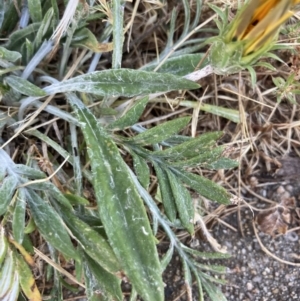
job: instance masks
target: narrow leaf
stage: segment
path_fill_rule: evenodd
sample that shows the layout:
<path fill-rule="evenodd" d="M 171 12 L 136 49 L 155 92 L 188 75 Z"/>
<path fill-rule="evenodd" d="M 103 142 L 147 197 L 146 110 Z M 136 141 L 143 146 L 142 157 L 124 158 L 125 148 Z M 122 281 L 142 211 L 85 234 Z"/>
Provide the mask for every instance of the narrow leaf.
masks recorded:
<path fill-rule="evenodd" d="M 155 242 L 143 203 L 137 192 L 127 166 L 123 160 L 115 143 L 108 135 L 106 131 L 98 124 L 96 119 L 81 103 L 75 96 L 69 94 L 69 99 L 73 106 L 82 128 L 88 150 L 93 176 L 93 183 L 100 217 L 102 221 L 107 235 L 114 251 L 122 265 L 132 284 L 140 295 L 146 300 L 151 301 L 159 301 L 163 300 L 163 284 L 161 276 L 161 270 L 157 252 Z"/>
<path fill-rule="evenodd" d="M 34 301 L 42 301 L 42 298 L 38 289 L 35 283 L 35 282 L 34 278 L 30 269 L 26 263 L 20 255 L 15 252 L 14 255 L 15 260 L 16 258 L 16 263 L 18 274 L 19 274 L 20 284 L 23 292 L 29 300 Z"/>
<path fill-rule="evenodd" d="M 162 270 L 164 271 L 169 264 L 172 258 L 174 252 L 174 248 L 175 247 L 171 246 L 170 247 L 165 255 L 163 256 L 161 264 L 162 266 Z"/>
<path fill-rule="evenodd" d="M 152 154 L 160 156 L 164 158 L 168 158 L 170 157 L 173 161 L 187 158 L 191 158 L 197 155 L 206 149 L 211 147 L 216 144 L 216 140 L 218 140 L 223 134 L 223 132 L 212 132 L 203 134 L 195 138 L 192 138 L 178 145 L 164 149 L 165 150 L 156 151 Z"/>
<path fill-rule="evenodd" d="M 19 192 L 16 202 L 14 210 L 13 217 L 12 227 L 14 240 L 18 242 L 20 244 L 22 244 L 23 239 L 24 235 L 25 223 L 26 205 L 26 201 L 23 189 L 20 189 Z"/>
<path fill-rule="evenodd" d="M 97 262 L 92 259 L 86 255 L 85 256 L 85 261 L 89 268 L 93 276 L 97 281 L 99 286 L 100 286 L 101 295 L 105 296 L 109 296 L 112 300 L 123 300 L 123 296 L 120 284 L 121 284 L 121 279 L 112 274 L 107 272 L 107 270 L 103 269 L 102 266 L 98 265 Z"/>
<path fill-rule="evenodd" d="M 4 214 L 7 210 L 8 206 L 9 205 L 11 201 L 16 188 L 19 182 L 16 176 L 7 176 L 2 183 L 1 187 L 0 188 L 0 201 L 1 199 L 0 206 L 0 216 Z"/>
<path fill-rule="evenodd" d="M 159 185 L 160 190 L 162 198 L 162 200 L 166 214 L 170 221 L 173 222 L 175 221 L 177 212 L 176 207 L 174 196 L 171 188 L 168 176 L 165 170 L 162 169 L 156 162 L 152 162 L 154 166 Z"/>
<path fill-rule="evenodd" d="M 183 226 L 187 229 L 190 234 L 194 234 L 193 218 L 194 220 L 194 208 L 192 199 L 189 192 L 172 172 L 168 170 L 166 170 L 169 180 L 175 201 L 180 220 Z"/>
<path fill-rule="evenodd" d="M 3 47 L 0 47 L 0 58 L 6 60 L 10 62 L 14 62 L 21 58 L 21 54 L 18 52 L 14 51 L 10 51 Z"/>
<path fill-rule="evenodd" d="M 150 171 L 146 161 L 142 158 L 132 151 L 129 153 L 132 155 L 133 161 L 133 166 L 136 174 L 140 182 L 145 189 L 148 189 L 148 187 L 150 183 Z"/>
<path fill-rule="evenodd" d="M 169 58 L 158 70 L 159 73 L 166 73 L 175 75 L 179 76 L 183 76 L 188 74 L 194 71 L 196 67 L 200 68 L 202 66 L 198 66 L 199 62 L 200 62 L 204 55 L 203 53 L 197 53 L 195 54 L 185 54 L 177 56 L 173 58 Z M 146 65 L 146 67 L 141 69 L 145 71 L 151 71 L 155 69 L 155 67 L 160 63 L 156 61 L 150 65 Z M 208 60 L 205 61 L 204 59 L 203 65 L 208 62 L 206 61 Z"/>
<path fill-rule="evenodd" d="M 11 75 L 5 78 L 6 83 L 13 89 L 24 95 L 31 96 L 41 97 L 46 95 L 45 91 L 34 85 L 28 81 L 22 78 L 12 75 Z"/>
<path fill-rule="evenodd" d="M 205 168 L 210 169 L 218 170 L 221 169 L 229 169 L 233 168 L 238 167 L 239 163 L 236 161 L 229 158 L 226 158 L 222 157 L 217 160 L 213 162 L 205 164 Z"/>
<path fill-rule="evenodd" d="M 189 248 L 183 245 L 180 246 L 185 250 L 183 251 L 185 251 L 193 255 L 202 259 L 226 259 L 230 258 L 231 255 L 227 253 L 223 253 L 211 252 L 212 253 L 206 252 L 200 252 L 194 249 Z"/>
<path fill-rule="evenodd" d="M 230 196 L 229 194 L 224 188 L 208 179 L 204 177 L 194 174 L 189 173 L 184 171 L 179 171 L 181 172 L 176 173 L 180 179 L 201 195 L 213 201 L 215 201 L 222 204 L 230 204 Z"/>
<path fill-rule="evenodd" d="M 7 239 L 5 235 L 5 231 L 4 227 L 0 226 L 0 268 L 6 256 L 7 252 L 8 244 Z"/>
<path fill-rule="evenodd" d="M 71 194 L 72 193 L 68 193 L 64 194 L 64 198 L 65 196 L 71 204 L 74 205 L 82 205 L 86 206 L 90 204 L 90 202 L 86 199 L 77 195 Z"/>
<path fill-rule="evenodd" d="M 112 63 L 112 67 L 113 69 L 117 69 L 121 68 L 123 50 L 124 34 L 123 24 L 124 22 L 124 10 L 123 3 L 119 0 L 112 0 L 112 17 L 114 21 L 113 24 L 113 48 Z"/>
<path fill-rule="evenodd" d="M 13 283 L 13 279 L 15 267 L 15 262 L 11 251 L 8 251 L 4 262 L 2 266 L 1 265 L 0 276 L 0 300 L 3 300 L 4 296 L 9 293 L 11 287 Z"/>
<path fill-rule="evenodd" d="M 62 253 L 69 258 L 75 259 L 79 260 L 78 255 L 73 246 L 66 228 L 58 214 L 54 210 L 53 208 L 42 199 L 31 189 L 26 189 L 26 198 L 28 202 L 30 209 L 32 215 L 36 224 L 45 240 L 54 246 L 58 250 Z"/>
<path fill-rule="evenodd" d="M 100 265 L 109 272 L 113 274 L 121 270 L 120 265 L 110 246 L 104 238 L 89 226 L 74 215 L 74 213 L 68 210 L 61 208 L 62 217 L 75 237 L 81 245 L 84 251 Z"/>
<path fill-rule="evenodd" d="M 227 301 L 226 297 L 223 294 L 217 287 L 204 279 L 200 279 L 202 280 L 201 282 L 203 287 L 211 299 L 211 300 L 226 301 Z"/>
<path fill-rule="evenodd" d="M 183 89 L 194 89 L 199 88 L 199 85 L 195 83 L 185 79 L 168 74 L 160 74 L 153 72 L 149 72 L 126 69 L 119 69 L 117 70 L 110 70 L 98 71 L 91 73 L 78 76 L 68 80 L 57 83 L 45 88 L 45 90 L 48 94 L 63 93 L 76 91 L 86 93 L 92 93 L 97 95 L 110 97 L 125 96 L 130 97 L 145 94 L 169 91 Z"/>
<path fill-rule="evenodd" d="M 37 169 L 33 168 L 30 167 L 22 164 L 17 164 L 15 165 L 14 166 L 14 171 L 18 174 L 31 179 L 41 179 L 46 178 L 46 175 L 41 171 Z"/>
<path fill-rule="evenodd" d="M 190 120 L 190 117 L 181 117 L 183 118 L 178 118 L 161 124 L 148 130 L 147 130 L 132 138 L 128 139 L 128 141 L 132 141 L 139 144 L 145 145 L 158 143 L 168 138 L 174 134 L 177 133 L 185 127 L 186 127 Z"/>
<path fill-rule="evenodd" d="M 6 45 L 7 49 L 16 51 L 20 50 L 22 45 L 24 44 L 26 40 L 33 41 L 39 28 L 40 28 L 40 23 L 35 23 L 28 25 L 26 28 L 17 30 L 15 31 L 10 35 L 8 43 Z M 18 15 L 16 11 L 15 10 L 15 14 L 18 18 Z"/>
<path fill-rule="evenodd" d="M 145 97 L 141 99 L 120 118 L 108 126 L 109 129 L 114 129 L 114 130 L 118 129 L 120 130 L 133 125 L 136 123 L 142 114 L 149 100 L 149 97 Z"/>
<path fill-rule="evenodd" d="M 223 146 L 219 146 L 211 149 L 203 149 L 200 153 L 200 154 L 194 157 L 187 160 L 183 160 L 170 163 L 175 167 L 186 167 L 184 168 L 190 167 L 194 167 L 199 166 L 206 167 L 215 162 L 219 160 L 223 152 L 224 148 Z"/>
<path fill-rule="evenodd" d="M 30 12 L 30 16 L 33 22 L 38 22 L 42 21 L 42 12 L 41 1 L 39 0 L 28 0 L 28 7 Z"/>

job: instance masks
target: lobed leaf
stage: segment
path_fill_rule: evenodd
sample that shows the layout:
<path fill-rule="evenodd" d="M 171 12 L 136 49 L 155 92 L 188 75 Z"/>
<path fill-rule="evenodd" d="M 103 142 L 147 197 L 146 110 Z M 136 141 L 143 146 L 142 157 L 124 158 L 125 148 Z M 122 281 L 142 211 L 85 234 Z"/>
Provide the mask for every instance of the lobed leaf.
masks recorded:
<path fill-rule="evenodd" d="M 147 301 L 158 301 L 163 300 L 163 285 L 160 265 L 154 239 L 143 203 L 135 187 L 127 166 L 123 160 L 116 145 L 106 132 L 97 122 L 96 118 L 81 103 L 75 96 L 69 94 L 69 99 L 82 126 L 82 130 L 88 147 L 88 152 L 91 162 L 91 166 L 93 174 L 93 183 L 100 217 L 111 245 L 117 257 L 122 264 L 124 271 L 139 294 Z"/>

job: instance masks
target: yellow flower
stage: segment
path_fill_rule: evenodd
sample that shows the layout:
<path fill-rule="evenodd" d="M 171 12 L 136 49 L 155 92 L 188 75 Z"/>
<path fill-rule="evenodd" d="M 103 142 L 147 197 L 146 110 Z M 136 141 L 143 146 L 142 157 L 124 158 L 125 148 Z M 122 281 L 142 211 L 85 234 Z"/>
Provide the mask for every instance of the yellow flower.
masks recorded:
<path fill-rule="evenodd" d="M 211 53 L 211 63 L 218 73 L 230 73 L 245 68 L 254 63 L 263 55 L 267 53 L 273 45 L 274 40 L 276 39 L 281 25 L 294 14 L 293 10 L 295 6 L 300 0 L 250 0 L 240 11 L 234 19 L 215 41 L 212 46 Z M 223 52 L 223 58 L 219 59 Z"/>
<path fill-rule="evenodd" d="M 242 41 L 246 41 L 243 54 L 246 55 L 257 49 L 266 43 L 271 42 L 276 35 L 280 26 L 295 13 L 291 10 L 299 0 L 252 0 L 237 16 L 233 22 L 229 31 L 225 38 L 225 42 Z"/>

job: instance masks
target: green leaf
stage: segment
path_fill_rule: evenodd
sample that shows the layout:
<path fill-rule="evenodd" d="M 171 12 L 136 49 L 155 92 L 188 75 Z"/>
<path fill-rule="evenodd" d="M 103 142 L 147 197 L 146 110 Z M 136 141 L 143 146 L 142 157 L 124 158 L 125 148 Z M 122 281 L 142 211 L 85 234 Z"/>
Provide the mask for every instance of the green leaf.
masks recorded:
<path fill-rule="evenodd" d="M 203 296 L 203 292 L 202 285 L 199 275 L 194 271 L 193 272 L 194 276 L 196 279 L 197 284 L 198 288 L 199 300 L 202 301 L 204 300 Z"/>
<path fill-rule="evenodd" d="M 134 125 L 138 120 L 142 114 L 149 100 L 149 97 L 145 97 L 139 100 L 138 100 L 136 104 L 135 104 L 121 117 L 108 126 L 108 129 L 121 130 L 127 127 Z"/>
<path fill-rule="evenodd" d="M 61 208 L 62 217 L 78 242 L 80 243 L 84 251 L 100 265 L 109 272 L 113 274 L 121 270 L 120 265 L 118 261 L 106 239 L 105 239 L 89 226 L 74 215 L 74 213 L 68 210 Z"/>
<path fill-rule="evenodd" d="M 208 252 L 200 252 L 194 249 L 189 248 L 182 244 L 181 246 L 184 250 L 185 251 L 193 255 L 202 259 L 227 259 L 231 257 L 231 255 L 227 253 Z"/>
<path fill-rule="evenodd" d="M 34 96 L 41 97 L 46 95 L 45 91 L 34 85 L 28 81 L 22 78 L 12 75 L 5 77 L 5 79 L 6 83 L 13 89 L 17 91 L 22 94 L 29 96 Z"/>
<path fill-rule="evenodd" d="M 169 178 L 165 170 L 160 167 L 156 162 L 152 162 L 153 166 L 154 166 L 159 185 L 160 190 L 165 211 L 165 212 L 167 216 L 171 222 L 174 222 L 176 218 L 176 213 L 177 213 L 175 201 L 174 197 L 169 180 Z"/>
<path fill-rule="evenodd" d="M 199 136 L 195 138 L 192 138 L 187 141 L 175 146 L 158 151 L 153 152 L 153 156 L 154 155 L 168 159 L 169 158 L 175 161 L 184 159 L 188 158 L 192 158 L 200 153 L 205 150 L 216 144 L 216 140 L 218 140 L 223 134 L 223 132 L 209 132 L 211 133 L 206 133 Z"/>
<path fill-rule="evenodd" d="M 27 252 L 31 254 L 34 254 L 34 248 L 30 239 L 29 235 L 25 234 L 24 236 L 22 245 Z"/>
<path fill-rule="evenodd" d="M 21 54 L 18 52 L 14 51 L 10 51 L 3 47 L 0 47 L 0 58 L 6 60 L 10 62 L 14 62 L 21 58 Z"/>
<path fill-rule="evenodd" d="M 45 88 L 48 94 L 63 93 L 75 91 L 86 93 L 92 93 L 97 95 L 110 97 L 125 96 L 130 97 L 145 94 L 183 89 L 194 89 L 199 88 L 199 85 L 195 83 L 185 79 L 168 74 L 160 74 L 153 72 L 149 72 L 126 69 L 119 69 L 117 70 L 110 70 L 98 71 L 82 75 L 57 83 Z"/>
<path fill-rule="evenodd" d="M 24 260 L 17 252 L 14 252 L 14 257 L 16 260 L 16 265 L 19 276 L 20 281 L 20 285 L 22 289 L 23 292 L 28 299 L 32 301 L 42 301 L 42 298 L 38 289 L 35 283 L 35 281 L 32 273 L 26 262 Z"/>
<path fill-rule="evenodd" d="M 2 2 L 1 13 L 2 11 L 1 18 L 1 36 L 7 36 L 10 32 L 14 30 L 16 25 L 19 20 L 19 16 L 16 10 L 14 2 L 10 2 L 8 3 L 5 1 L 0 1 Z M 4 20 L 3 17 L 3 13 L 4 15 Z"/>
<path fill-rule="evenodd" d="M 215 285 L 213 285 L 209 282 L 204 279 L 201 279 L 202 285 L 208 294 L 211 299 L 211 300 L 226 301 L 227 301 L 226 297 L 223 294 Z"/>
<path fill-rule="evenodd" d="M 190 291 L 190 293 L 187 294 L 191 294 L 192 286 L 193 284 L 191 272 L 189 267 L 186 261 L 184 259 L 182 262 L 183 267 L 183 271 L 185 282 L 186 288 L 188 292 Z"/>
<path fill-rule="evenodd" d="M 213 287 L 213 283 L 220 284 L 220 285 L 224 285 L 226 284 L 226 280 L 221 278 L 217 278 L 210 275 L 206 273 L 204 273 L 201 271 L 199 271 L 199 273 L 202 277 L 203 280 L 203 278 L 208 280 Z"/>
<path fill-rule="evenodd" d="M 255 69 L 251 66 L 248 66 L 247 69 L 250 74 L 252 87 L 255 87 L 257 81 L 257 77 Z"/>
<path fill-rule="evenodd" d="M 112 43 L 100 43 L 92 32 L 87 28 L 83 28 L 79 31 L 76 31 L 73 37 L 72 42 L 72 46 L 83 47 L 97 53 L 104 52 L 108 52 L 113 50 L 112 45 Z"/>
<path fill-rule="evenodd" d="M 41 171 L 37 169 L 21 164 L 16 164 L 14 167 L 14 172 L 27 178 L 34 179 L 41 179 L 46 178 L 46 175 Z"/>
<path fill-rule="evenodd" d="M 164 255 L 161 262 L 162 270 L 164 271 L 167 267 L 169 264 L 172 258 L 174 251 L 174 247 L 172 246 L 170 246 L 168 250 Z"/>
<path fill-rule="evenodd" d="M 201 264 L 197 262 L 194 263 L 199 269 L 204 270 L 205 270 L 215 273 L 225 274 L 226 272 L 226 267 L 224 266 L 219 265 L 205 264 Z"/>
<path fill-rule="evenodd" d="M 238 162 L 228 158 L 227 158 L 222 157 L 217 160 L 213 162 L 209 163 L 205 165 L 205 168 L 210 169 L 216 170 L 223 169 L 229 169 L 237 167 L 239 164 Z"/>
<path fill-rule="evenodd" d="M 261 61 L 261 62 L 256 63 L 255 66 L 265 67 L 267 69 L 274 71 L 278 70 L 271 64 L 270 63 Z"/>
<path fill-rule="evenodd" d="M 6 257 L 4 262 L 0 270 L 0 300 L 4 300 L 4 296 L 9 293 L 13 284 L 14 280 L 15 263 L 14 259 L 12 255 L 12 251 L 9 250 L 6 254 Z"/>
<path fill-rule="evenodd" d="M 25 42 L 28 38 L 29 41 L 33 41 L 35 39 L 36 35 L 37 32 L 40 27 L 40 23 L 35 23 L 28 25 L 26 28 L 17 30 L 10 35 L 8 43 L 6 45 L 7 49 L 16 51 L 21 52 L 21 47 Z M 17 12 L 14 13 L 18 16 Z"/>
<path fill-rule="evenodd" d="M 154 144 L 161 142 L 168 138 L 174 134 L 177 133 L 185 127 L 186 127 L 190 120 L 190 117 L 181 117 L 183 118 L 179 118 L 165 122 L 159 125 L 145 131 L 127 140 L 128 141 L 143 145 Z"/>
<path fill-rule="evenodd" d="M 196 54 L 185 54 L 177 56 L 173 58 L 169 58 L 158 70 L 159 73 L 164 73 L 171 74 L 179 76 L 183 76 L 188 74 L 194 71 L 197 66 L 202 59 L 204 55 L 203 53 L 198 53 Z M 146 65 L 146 67 L 142 68 L 141 69 L 145 71 L 151 71 L 155 69 L 155 68 L 159 63 L 160 62 L 156 62 L 150 65 Z M 207 64 L 207 61 L 204 60 L 203 65 Z"/>
<path fill-rule="evenodd" d="M 224 148 L 223 146 L 219 146 L 212 149 L 205 149 L 200 152 L 200 154 L 194 157 L 187 160 L 178 161 L 173 163 L 172 164 L 173 167 L 186 167 L 184 168 L 190 167 L 203 166 L 203 167 L 213 163 L 219 160 L 221 155 L 222 155 Z"/>
<path fill-rule="evenodd" d="M 44 38 L 47 32 L 52 24 L 54 12 L 53 8 L 50 8 L 46 13 L 43 19 L 39 20 L 41 21 L 40 26 L 35 36 L 34 43 L 34 48 L 37 49 L 41 46 L 42 42 L 45 38 Z M 33 1 L 40 1 L 38 0 L 30 0 Z"/>
<path fill-rule="evenodd" d="M 38 22 L 42 21 L 42 10 L 41 1 L 39 0 L 28 0 L 28 6 L 30 14 L 30 15 L 32 22 Z"/>
<path fill-rule="evenodd" d="M 1 186 L 0 189 L 0 201 L 1 199 L 0 206 L 0 216 L 4 214 L 7 210 L 8 206 L 9 205 L 11 201 L 16 188 L 19 183 L 18 178 L 14 176 L 7 176 L 3 181 Z"/>
<path fill-rule="evenodd" d="M 17 197 L 13 215 L 13 220 L 12 224 L 13 234 L 14 240 L 20 244 L 22 244 L 24 235 L 25 224 L 26 204 L 26 197 L 23 189 L 19 189 L 18 197 Z"/>
<path fill-rule="evenodd" d="M 73 246 L 66 227 L 59 216 L 50 205 L 31 189 L 26 190 L 26 198 L 36 225 L 39 229 L 41 234 L 45 239 L 45 240 L 51 244 L 68 258 L 79 260 L 78 255 Z"/>
<path fill-rule="evenodd" d="M 236 123 L 240 123 L 240 114 L 238 110 L 226 108 L 219 106 L 208 104 L 203 103 L 200 107 L 200 110 L 209 113 L 225 118 Z M 182 102 L 181 105 L 183 105 Z"/>
<path fill-rule="evenodd" d="M 0 269 L 2 266 L 2 264 L 6 256 L 8 247 L 8 243 L 7 239 L 5 235 L 5 231 L 4 227 L 0 226 Z"/>
<path fill-rule="evenodd" d="M 90 202 L 86 199 L 77 195 L 75 195 L 70 193 L 66 193 L 65 192 L 64 197 L 68 199 L 69 202 L 73 205 L 83 205 L 85 206 L 90 204 Z"/>
<path fill-rule="evenodd" d="M 222 204 L 230 204 L 230 196 L 229 194 L 224 188 L 208 179 L 204 177 L 194 174 L 189 173 L 185 171 L 179 171 L 181 172 L 176 172 L 176 173 L 180 179 L 201 195 L 213 201 L 215 201 Z"/>
<path fill-rule="evenodd" d="M 112 0 L 112 17 L 114 21 L 112 25 L 113 25 L 113 46 L 112 63 L 112 67 L 113 69 L 117 69 L 121 68 L 123 50 L 124 36 L 124 31 L 123 27 L 124 19 L 124 10 L 122 2 L 118 0 Z"/>
<path fill-rule="evenodd" d="M 130 153 L 133 159 L 133 166 L 138 179 L 142 185 L 145 189 L 148 189 L 150 182 L 150 171 L 146 161 L 135 153 L 136 152 L 131 151 Z"/>
<path fill-rule="evenodd" d="M 100 288 L 101 295 L 105 298 L 106 297 L 110 297 L 110 301 L 117 300 L 123 300 L 123 296 L 120 284 L 121 284 L 121 279 L 116 277 L 115 275 L 109 273 L 100 266 L 102 265 L 98 265 L 97 262 L 92 259 L 86 255 L 83 257 L 85 258 L 85 262 L 90 270 L 90 274 L 96 279 Z"/>
<path fill-rule="evenodd" d="M 68 95 L 77 117 L 81 125 L 88 150 L 93 177 L 93 183 L 100 217 L 111 245 L 117 257 L 122 264 L 124 270 L 137 292 L 147 301 L 160 301 L 164 299 L 164 294 L 161 270 L 154 239 L 143 202 L 138 194 L 128 169 L 120 154 L 118 149 L 113 140 L 109 137 L 107 133 L 97 122 L 96 118 L 83 106 L 78 98 L 73 95 Z"/>
<path fill-rule="evenodd" d="M 194 209 L 193 202 L 191 196 L 189 192 L 172 172 L 168 170 L 166 170 L 169 180 L 175 201 L 180 220 L 183 226 L 190 234 L 194 234 L 193 218 L 194 220 Z"/>
<path fill-rule="evenodd" d="M 86 288 L 85 293 L 88 301 L 102 301 L 100 298 L 99 293 L 97 292 L 101 292 L 101 288 L 99 283 L 95 277 L 91 270 L 87 264 L 85 260 L 84 261 L 82 267 L 83 267 L 85 286 Z M 82 253 L 80 253 L 80 256 L 82 257 L 85 255 Z"/>

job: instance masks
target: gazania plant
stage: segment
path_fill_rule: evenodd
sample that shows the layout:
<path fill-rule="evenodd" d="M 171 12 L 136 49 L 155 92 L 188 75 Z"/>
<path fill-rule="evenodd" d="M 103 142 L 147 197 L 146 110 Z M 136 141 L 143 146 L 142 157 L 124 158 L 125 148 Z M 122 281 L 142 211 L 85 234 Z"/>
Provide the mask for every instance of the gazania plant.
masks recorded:
<path fill-rule="evenodd" d="M 280 27 L 295 13 L 295 8 L 299 1 L 297 0 L 251 0 L 243 6 L 231 23 L 227 24 L 228 16 L 228 12 L 221 12 L 219 8 L 211 6 L 218 14 L 221 18 L 223 22 L 217 22 L 220 32 L 219 36 L 213 39 L 209 57 L 211 64 L 217 74 L 226 74 L 233 73 L 245 68 L 249 69 L 257 60 L 263 56 L 272 56 L 269 51 L 274 45 L 278 36 Z"/>

